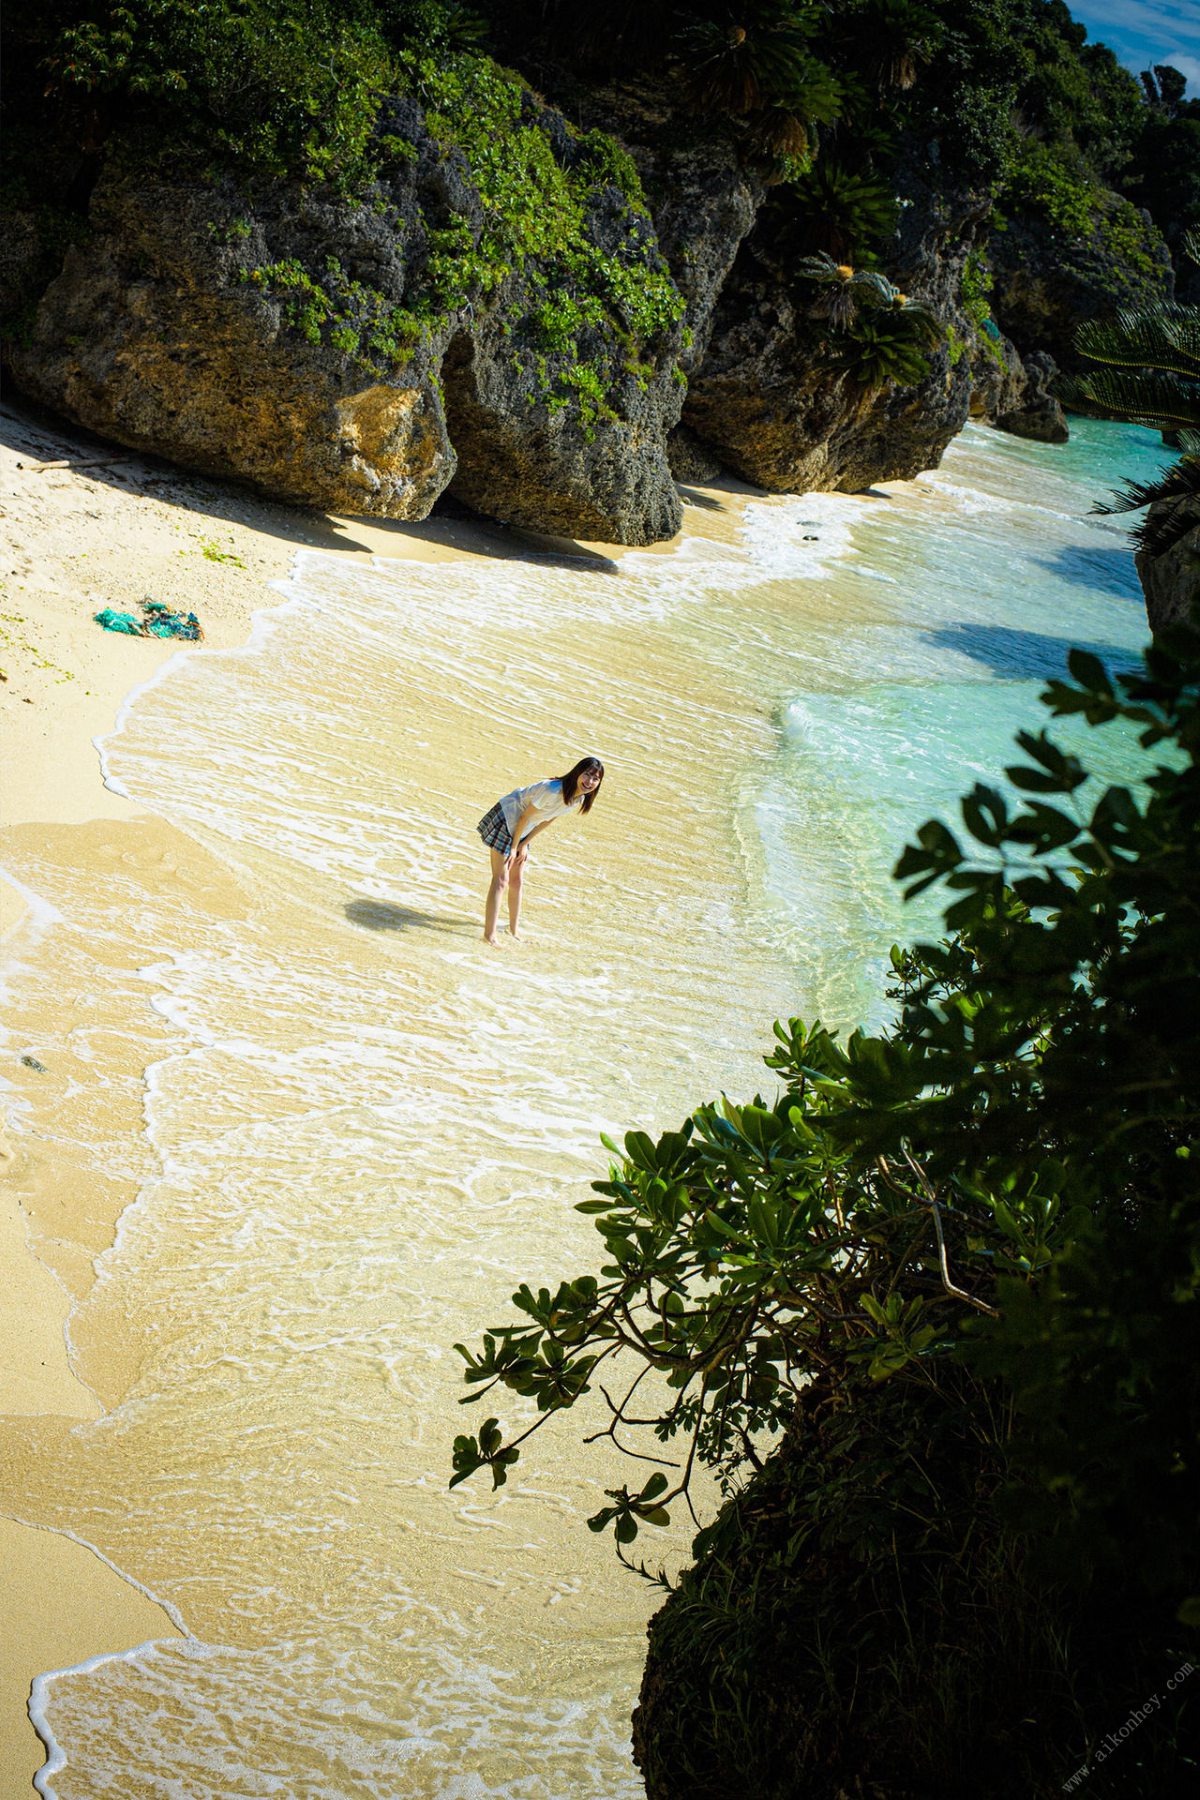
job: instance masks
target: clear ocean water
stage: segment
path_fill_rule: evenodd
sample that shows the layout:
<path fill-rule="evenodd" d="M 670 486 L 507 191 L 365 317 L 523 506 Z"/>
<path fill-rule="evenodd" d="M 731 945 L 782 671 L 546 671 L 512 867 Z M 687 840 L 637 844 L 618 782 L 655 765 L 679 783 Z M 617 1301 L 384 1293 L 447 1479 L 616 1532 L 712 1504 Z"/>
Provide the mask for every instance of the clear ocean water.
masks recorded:
<path fill-rule="evenodd" d="M 628 1730 L 652 1597 L 583 1526 L 599 1488 L 626 1478 L 602 1446 L 581 1451 L 569 1423 L 543 1434 L 506 1490 L 446 1489 L 451 1437 L 463 1427 L 454 1345 L 503 1318 L 512 1288 L 590 1267 L 593 1233 L 572 1209 L 607 1164 L 599 1133 L 675 1125 L 699 1099 L 763 1089 L 772 1018 L 798 1012 L 846 1027 L 884 1017 L 880 976 L 890 944 L 937 923 L 905 912 L 888 874 L 908 835 L 977 778 L 994 779 L 1072 643 L 1127 665 L 1147 636 L 1123 522 L 1088 516 L 1093 499 L 1164 460 L 1150 433 L 1080 421 L 1067 447 L 1041 447 L 969 427 L 937 472 L 878 494 L 753 500 L 735 537 L 620 560 L 545 557 L 504 538 L 470 563 L 343 565 L 308 552 L 242 652 L 183 655 L 129 703 L 102 749 L 107 779 L 154 815 L 104 835 L 110 880 L 84 880 L 68 832 L 52 834 L 13 871 L 45 904 L 8 975 L 18 1031 L 46 991 L 78 997 L 56 1042 L 28 1038 L 69 1079 L 57 1126 L 38 1123 L 38 1155 L 64 1160 L 121 1219 L 82 1255 L 41 1221 L 40 1250 L 79 1296 L 69 1327 L 74 1366 L 107 1407 L 100 1421 L 0 1420 L 0 1508 L 83 1539 L 170 1607 L 187 1635 L 42 1678 L 35 1706 L 54 1753 L 40 1784 L 63 1800 L 614 1800 L 639 1794 Z M 472 827 L 500 791 L 564 766 L 590 749 L 610 771 L 595 813 L 539 839 L 528 887 L 528 941 L 495 954 L 478 942 L 486 861 Z M 1107 752 L 1113 775 L 1127 773 L 1129 747 Z"/>

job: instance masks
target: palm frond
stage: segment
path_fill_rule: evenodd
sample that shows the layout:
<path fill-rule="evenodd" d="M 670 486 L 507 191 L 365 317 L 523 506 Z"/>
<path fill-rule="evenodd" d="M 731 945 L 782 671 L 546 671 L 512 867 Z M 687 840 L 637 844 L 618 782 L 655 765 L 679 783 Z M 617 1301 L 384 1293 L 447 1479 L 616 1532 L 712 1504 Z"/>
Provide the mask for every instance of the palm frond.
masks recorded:
<path fill-rule="evenodd" d="M 1105 369 L 1079 377 L 1077 391 L 1087 400 L 1111 415 L 1161 430 L 1173 430 L 1200 427 L 1200 387 L 1163 371 L 1150 371 L 1134 374 Z"/>
<path fill-rule="evenodd" d="M 1181 458 L 1151 482 L 1128 482 L 1091 510 L 1102 515 L 1149 509 L 1130 535 L 1137 550 L 1154 558 L 1163 554 L 1200 525 L 1200 307 L 1176 302 L 1162 302 L 1135 309 L 1121 309 L 1112 320 L 1088 322 L 1075 334 L 1078 350 L 1104 367 L 1081 376 L 1070 385 L 1074 400 L 1120 418 L 1159 430 L 1183 451 Z M 1200 232 L 1192 231 L 1184 236 L 1183 253 L 1200 265 Z"/>
<path fill-rule="evenodd" d="M 1111 516 L 1118 513 L 1149 508 L 1147 516 L 1134 527 L 1130 534 L 1136 550 L 1157 557 L 1172 547 L 1200 523 L 1200 512 L 1194 502 L 1200 501 L 1200 456 L 1186 456 L 1155 481 L 1144 483 L 1129 482 L 1109 496 L 1108 502 L 1097 502 L 1092 509 L 1094 514 Z"/>
<path fill-rule="evenodd" d="M 1200 380 L 1200 317 L 1195 308 L 1166 302 L 1137 309 L 1122 309 L 1112 319 L 1087 321 L 1076 332 L 1076 348 L 1090 359 L 1108 366 L 1153 368 Z"/>
<path fill-rule="evenodd" d="M 1091 510 L 1094 514 L 1109 516 L 1117 513 L 1141 509 L 1162 502 L 1200 496 L 1200 457 L 1188 456 L 1182 458 L 1154 480 L 1142 483 L 1130 481 L 1112 493 L 1107 501 L 1095 503 Z"/>

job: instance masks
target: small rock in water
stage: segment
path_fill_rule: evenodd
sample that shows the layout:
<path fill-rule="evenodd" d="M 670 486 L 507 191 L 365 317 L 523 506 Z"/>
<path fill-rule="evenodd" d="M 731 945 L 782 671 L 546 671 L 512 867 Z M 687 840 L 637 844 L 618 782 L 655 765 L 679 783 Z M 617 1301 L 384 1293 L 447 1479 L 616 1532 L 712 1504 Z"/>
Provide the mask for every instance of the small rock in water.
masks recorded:
<path fill-rule="evenodd" d="M 26 1053 L 21 1056 L 20 1060 L 23 1065 L 41 1073 L 48 1073 L 47 1067 L 32 1054 Z"/>

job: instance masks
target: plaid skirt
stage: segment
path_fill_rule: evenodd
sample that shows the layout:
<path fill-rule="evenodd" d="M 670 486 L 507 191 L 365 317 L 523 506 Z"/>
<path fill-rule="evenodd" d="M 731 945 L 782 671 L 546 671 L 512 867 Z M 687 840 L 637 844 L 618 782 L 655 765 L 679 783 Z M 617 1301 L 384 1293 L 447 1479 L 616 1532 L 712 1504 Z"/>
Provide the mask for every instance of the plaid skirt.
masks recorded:
<path fill-rule="evenodd" d="M 485 844 L 495 849 L 503 856 L 507 857 L 512 849 L 512 841 L 502 808 L 497 801 L 478 823 L 477 830 Z"/>

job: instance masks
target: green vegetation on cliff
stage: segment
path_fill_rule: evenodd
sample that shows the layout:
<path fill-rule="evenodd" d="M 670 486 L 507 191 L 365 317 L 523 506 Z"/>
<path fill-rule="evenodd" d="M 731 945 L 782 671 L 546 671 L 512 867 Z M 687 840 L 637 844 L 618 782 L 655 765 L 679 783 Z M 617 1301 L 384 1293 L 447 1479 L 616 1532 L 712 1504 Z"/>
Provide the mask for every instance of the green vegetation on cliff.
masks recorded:
<path fill-rule="evenodd" d="M 848 0 L 829 8 L 810 0 L 751 0 L 734 15 L 716 0 L 658 0 L 607 10 L 603 30 L 592 28 L 566 0 L 509 0 L 481 7 L 502 53 L 549 84 L 647 78 L 684 93 L 773 185 L 756 235 L 800 258 L 821 250 L 854 267 L 894 268 L 914 181 L 979 193 L 1001 239 L 989 260 L 1016 268 L 996 285 L 999 320 L 1025 350 L 1046 350 L 1068 362 L 1076 323 L 1116 305 L 1145 304 L 1164 294 L 1170 270 L 1163 235 L 1173 244 L 1187 223 L 1200 224 L 1200 197 L 1186 181 L 1155 182 L 1146 152 L 1169 129 L 1176 154 L 1188 148 L 1177 97 L 1151 98 L 1105 46 L 1090 43 L 1061 0 Z M 923 377 L 898 365 L 896 378 L 903 386 Z M 957 361 L 964 348 L 950 321 L 950 344 Z"/>
<path fill-rule="evenodd" d="M 978 784 L 961 802 L 962 832 L 927 823 L 897 869 L 911 895 L 937 883 L 950 889 L 946 940 L 895 953 L 896 1025 L 840 1043 L 817 1023 L 777 1025 L 778 1098 L 708 1104 L 658 1140 L 633 1130 L 587 1203 L 603 1243 L 594 1272 L 514 1297 L 516 1315 L 463 1353 L 473 1400 L 504 1387 L 537 1409 L 513 1435 L 494 1419 L 454 1443 L 455 1481 L 486 1467 L 503 1483 L 530 1433 L 582 1402 L 588 1427 L 660 1467 L 608 1492 L 591 1528 L 614 1527 L 619 1554 L 689 1496 L 696 1466 L 711 1465 L 729 1496 L 656 1622 L 637 1738 L 651 1796 L 830 1797 L 863 1782 L 892 1797 L 959 1795 L 986 1764 L 989 1794 L 1022 1797 L 1068 1777 L 1133 1705 L 1195 1653 L 1200 1614 L 1200 1369 L 1193 1351 L 1200 1292 L 1200 886 L 1200 644 L 1192 635 L 1148 652 L 1144 672 L 1115 677 L 1081 651 L 1045 697 L 1053 715 L 1137 735 L 1147 752 L 1141 788 L 1105 787 L 1048 733 L 1022 733 L 1008 793 Z M 1126 1793 L 1157 1794 L 1195 1741 L 1200 1695 L 1182 1692 L 1125 1761 Z"/>
<path fill-rule="evenodd" d="M 437 218 L 391 216 L 398 235 L 423 247 L 412 260 L 403 305 L 326 252 L 317 262 L 292 255 L 244 262 L 239 279 L 279 304 L 287 328 L 377 374 L 405 363 L 415 345 L 460 313 L 492 298 L 513 275 L 526 281 L 519 315 L 510 328 L 531 403 L 575 410 L 586 433 L 599 418 L 617 419 L 626 383 L 645 386 L 648 350 L 661 349 L 684 304 L 658 251 L 636 168 L 619 145 L 599 131 L 579 132 L 538 103 L 524 80 L 479 51 L 482 24 L 455 6 L 424 0 L 153 0 L 135 6 L 95 0 L 90 5 L 50 5 L 36 25 L 18 24 L 9 155 L 11 196 L 45 222 L 61 214 L 58 192 L 48 205 L 42 183 L 62 189 L 62 170 L 39 170 L 24 134 L 34 128 L 21 109 L 31 87 L 49 82 L 59 135 L 85 147 L 75 183 L 86 192 L 89 167 L 101 154 L 134 170 L 187 174 L 218 187 L 232 177 L 250 197 L 263 183 L 293 182 L 389 213 L 389 180 L 431 153 L 445 166 L 444 188 L 470 183 L 472 204 L 444 207 Z M 419 109 L 397 120 L 397 101 L 406 97 Z"/>

